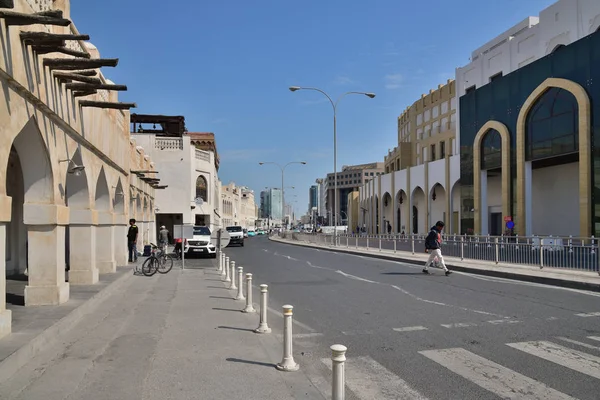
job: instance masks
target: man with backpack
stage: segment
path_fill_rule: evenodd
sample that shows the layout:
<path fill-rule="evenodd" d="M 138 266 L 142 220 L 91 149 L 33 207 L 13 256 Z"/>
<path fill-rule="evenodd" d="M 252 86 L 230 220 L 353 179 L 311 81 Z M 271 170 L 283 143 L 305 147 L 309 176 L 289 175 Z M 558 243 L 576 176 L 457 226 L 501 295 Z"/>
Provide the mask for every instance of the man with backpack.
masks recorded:
<path fill-rule="evenodd" d="M 425 241 L 425 251 L 430 254 L 422 273 L 429 274 L 428 268 L 434 261 L 437 257 L 439 264 L 444 270 L 446 276 L 450 275 L 451 271 L 445 265 L 441 251 L 441 241 L 442 243 L 441 232 L 445 225 L 443 221 L 438 221 L 435 226 L 432 227 Z"/>

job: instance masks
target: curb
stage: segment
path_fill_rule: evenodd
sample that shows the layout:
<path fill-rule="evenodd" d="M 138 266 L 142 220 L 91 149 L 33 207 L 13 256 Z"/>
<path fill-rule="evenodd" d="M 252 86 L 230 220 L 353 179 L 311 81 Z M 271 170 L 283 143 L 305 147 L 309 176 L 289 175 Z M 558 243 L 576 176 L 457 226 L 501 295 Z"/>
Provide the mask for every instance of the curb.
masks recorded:
<path fill-rule="evenodd" d="M 0 385 L 6 381 L 20 369 L 24 366 L 47 346 L 59 341 L 62 335 L 71 329 L 87 314 L 91 312 L 96 308 L 109 296 L 122 287 L 130 279 L 134 276 L 131 271 L 127 271 L 121 276 L 65 316 L 43 331 L 31 340 L 4 359 L 0 364 Z"/>
<path fill-rule="evenodd" d="M 464 272 L 480 275 L 503 278 L 533 283 L 538 283 L 553 286 L 557 286 L 581 290 L 600 292 L 600 283 L 596 283 L 582 282 L 565 279 L 535 276 L 508 272 L 491 270 L 485 270 L 461 266 L 448 263 L 447 266 L 455 271 Z M 364 253 L 351 250 L 331 248 L 317 245 L 291 242 L 284 239 L 278 239 L 268 238 L 271 240 L 279 243 L 296 246 L 308 247 L 333 252 L 382 259 L 418 265 L 416 261 L 412 259 L 404 258 L 401 256 L 393 256 L 385 254 L 369 253 Z"/>

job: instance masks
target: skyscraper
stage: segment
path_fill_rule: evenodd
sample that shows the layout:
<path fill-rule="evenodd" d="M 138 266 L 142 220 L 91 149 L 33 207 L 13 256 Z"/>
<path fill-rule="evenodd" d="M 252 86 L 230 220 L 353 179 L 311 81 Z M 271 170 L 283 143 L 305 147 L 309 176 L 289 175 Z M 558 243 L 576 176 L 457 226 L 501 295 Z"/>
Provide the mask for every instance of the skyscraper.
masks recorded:
<path fill-rule="evenodd" d="M 318 207 L 319 199 L 319 186 L 317 185 L 312 185 L 309 189 L 309 212 L 314 207 Z"/>

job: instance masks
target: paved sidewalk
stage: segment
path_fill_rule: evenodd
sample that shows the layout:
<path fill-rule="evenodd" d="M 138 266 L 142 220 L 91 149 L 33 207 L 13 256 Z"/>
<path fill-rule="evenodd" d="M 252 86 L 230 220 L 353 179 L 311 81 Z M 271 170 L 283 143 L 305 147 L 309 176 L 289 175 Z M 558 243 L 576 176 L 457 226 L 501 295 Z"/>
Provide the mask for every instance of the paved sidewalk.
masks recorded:
<path fill-rule="evenodd" d="M 215 260 L 186 260 L 186 269 L 182 270 L 179 260 L 168 274 L 128 279 L 117 292 L 110 296 L 92 312 L 88 313 L 71 329 L 61 333 L 58 342 L 42 351 L 0 385 L 0 399 L 45 400 L 74 399 L 96 400 L 139 399 L 150 400 L 217 399 L 322 399 L 327 398 L 315 388 L 302 370 L 290 373 L 280 372 L 274 366 L 282 357 L 281 329 L 284 322 L 274 314 L 270 313 L 271 334 L 260 335 L 253 332 L 259 321 L 258 313 L 246 314 L 240 312 L 246 302 L 233 300 L 235 293 L 227 288 L 217 271 Z M 260 299 L 255 287 L 253 299 Z"/>
<path fill-rule="evenodd" d="M 525 281 L 592 291 L 600 291 L 600 277 L 597 273 L 554 268 L 546 268 L 540 269 L 539 267 L 513 264 L 506 264 L 475 260 L 460 260 L 460 258 L 444 256 L 445 263 L 450 269 L 458 271 Z M 421 265 L 425 264 L 428 254 L 424 253 L 420 254 L 403 251 L 397 251 L 374 248 L 370 249 L 340 246 L 336 247 L 305 242 L 296 240 L 284 239 L 270 235 L 269 239 L 278 242 L 293 245 L 324 249 L 332 251 L 397 261 Z"/>

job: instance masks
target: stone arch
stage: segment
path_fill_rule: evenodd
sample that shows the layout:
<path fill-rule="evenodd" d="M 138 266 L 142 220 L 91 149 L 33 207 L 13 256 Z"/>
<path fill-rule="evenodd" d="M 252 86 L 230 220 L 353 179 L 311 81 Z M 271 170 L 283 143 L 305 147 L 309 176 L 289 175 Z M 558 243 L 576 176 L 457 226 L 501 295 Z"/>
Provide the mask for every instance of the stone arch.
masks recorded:
<path fill-rule="evenodd" d="M 203 175 L 199 175 L 196 180 L 196 191 L 195 198 L 202 198 L 203 201 L 206 202 L 208 201 L 208 185 L 207 180 Z"/>
<path fill-rule="evenodd" d="M 431 186 L 431 190 L 429 192 L 429 199 L 432 201 L 428 201 L 429 211 L 428 225 L 432 225 L 439 220 L 444 221 L 447 225 L 446 217 L 447 219 L 446 213 L 447 195 L 448 197 L 447 191 L 444 186 L 440 182 L 436 182 Z"/>
<path fill-rule="evenodd" d="M 407 207 L 408 207 L 408 198 L 406 193 L 404 189 L 400 189 L 395 196 L 395 201 L 396 225 L 396 229 L 397 233 L 401 233 L 404 231 L 406 234 L 406 222 L 408 222 L 407 216 L 409 215 Z"/>
<path fill-rule="evenodd" d="M 121 214 L 125 214 L 125 194 L 120 177 L 119 176 L 115 190 L 113 201 L 113 209 L 115 213 Z"/>
<path fill-rule="evenodd" d="M 511 203 L 512 201 L 510 179 L 511 181 L 510 160 L 510 134 L 508 128 L 501 122 L 490 120 L 483 125 L 478 132 L 474 140 L 473 151 L 473 166 L 474 188 L 474 233 L 481 233 L 482 220 L 481 199 L 481 172 L 482 152 L 484 148 L 482 144 L 485 137 L 490 131 L 495 131 L 500 135 L 501 143 L 501 177 L 502 199 L 502 216 L 506 217 L 511 215 Z"/>
<path fill-rule="evenodd" d="M 411 216 L 412 220 L 411 224 L 413 231 L 412 233 L 417 234 L 419 233 L 419 224 L 424 226 L 426 222 L 426 217 L 427 215 L 425 205 L 426 207 L 427 202 L 425 198 L 425 193 L 421 186 L 416 186 L 413 190 L 411 194 L 411 200 L 410 204 L 412 205 Z"/>
<path fill-rule="evenodd" d="M 109 211 L 111 201 L 110 196 L 110 192 L 105 172 L 104 167 L 102 167 L 98 176 L 96 184 L 95 195 L 95 210 Z"/>
<path fill-rule="evenodd" d="M 576 99 L 578 106 L 578 136 L 579 142 L 578 146 L 579 154 L 579 215 L 580 237 L 590 237 L 592 233 L 591 206 L 591 183 L 589 179 L 591 171 L 591 155 L 590 144 L 591 122 L 590 118 L 591 108 L 590 100 L 584 88 L 580 85 L 570 80 L 559 78 L 548 78 L 535 89 L 524 102 L 517 119 L 516 134 L 516 151 L 517 181 L 516 190 L 518 218 L 515 222 L 517 233 L 527 235 L 527 221 L 525 176 L 526 120 L 531 110 L 546 91 L 552 88 L 559 88 L 571 93 Z"/>
<path fill-rule="evenodd" d="M 548 42 L 546 48 L 546 55 L 551 54 L 560 49 L 561 48 L 565 47 L 569 42 L 569 32 L 565 32 L 555 37 Z"/>
<path fill-rule="evenodd" d="M 89 209 L 91 205 L 90 202 L 90 194 L 86 170 L 83 170 L 78 173 L 66 172 L 66 178 L 65 193 L 66 205 L 73 208 L 82 209 Z M 67 163 L 67 172 L 71 166 L 75 164 L 83 167 L 83 162 L 80 149 L 78 148 Z"/>
<path fill-rule="evenodd" d="M 382 214 L 384 222 L 380 230 L 380 233 L 388 233 L 388 223 L 391 228 L 393 223 L 394 213 L 394 202 L 392 197 L 389 192 L 385 192 L 382 196 Z"/>
<path fill-rule="evenodd" d="M 551 50 L 550 54 L 554 53 L 559 50 L 566 47 L 566 45 L 564 44 L 558 44 Z"/>

